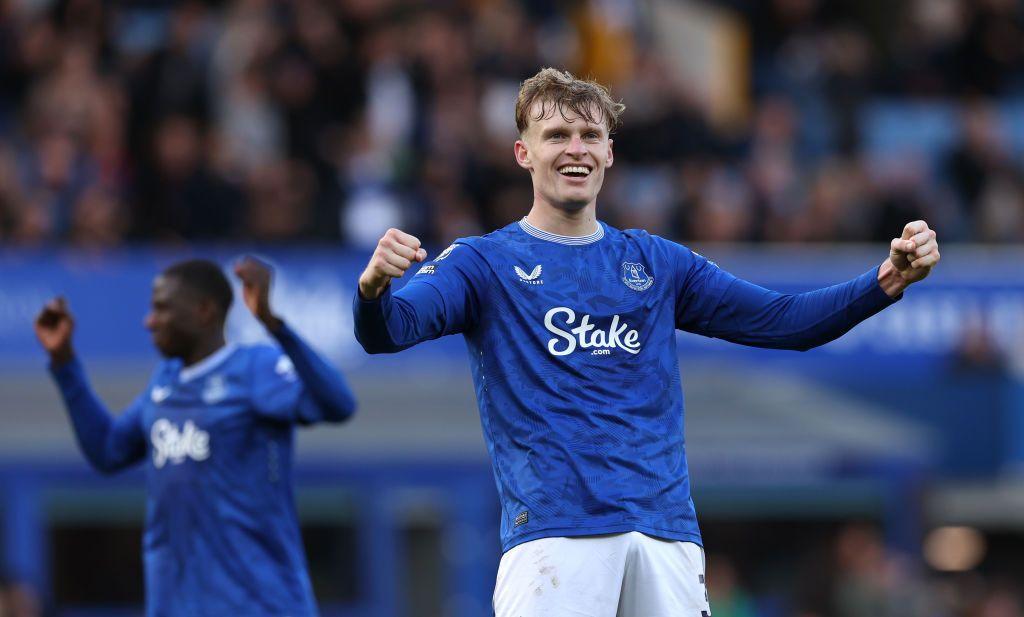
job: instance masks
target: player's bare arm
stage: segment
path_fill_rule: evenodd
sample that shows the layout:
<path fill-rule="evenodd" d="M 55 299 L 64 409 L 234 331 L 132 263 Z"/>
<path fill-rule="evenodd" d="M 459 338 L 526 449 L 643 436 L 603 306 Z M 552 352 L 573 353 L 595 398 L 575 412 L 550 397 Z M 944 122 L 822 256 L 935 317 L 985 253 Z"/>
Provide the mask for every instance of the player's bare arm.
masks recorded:
<path fill-rule="evenodd" d="M 244 303 L 253 315 L 271 332 L 276 332 L 282 327 L 282 321 L 272 311 L 270 303 L 270 291 L 273 273 L 269 265 L 253 257 L 246 256 L 234 264 L 234 274 L 241 280 Z"/>
<path fill-rule="evenodd" d="M 897 297 L 910 285 L 926 278 L 940 258 L 936 234 L 925 221 L 919 220 L 906 224 L 900 238 L 895 238 L 891 241 L 889 257 L 882 263 L 878 273 L 878 281 L 885 293 L 891 297 Z"/>
<path fill-rule="evenodd" d="M 34 322 L 34 331 L 41 344 L 50 357 L 55 366 L 62 366 L 71 360 L 74 355 L 72 343 L 72 336 L 74 328 L 74 320 L 63 297 L 57 297 L 46 303 Z"/>
<path fill-rule="evenodd" d="M 359 293 L 365 300 L 375 300 L 384 292 L 393 278 L 401 278 L 413 263 L 423 262 L 427 255 L 418 238 L 395 228 L 390 228 L 380 240 L 366 268 L 359 277 Z"/>

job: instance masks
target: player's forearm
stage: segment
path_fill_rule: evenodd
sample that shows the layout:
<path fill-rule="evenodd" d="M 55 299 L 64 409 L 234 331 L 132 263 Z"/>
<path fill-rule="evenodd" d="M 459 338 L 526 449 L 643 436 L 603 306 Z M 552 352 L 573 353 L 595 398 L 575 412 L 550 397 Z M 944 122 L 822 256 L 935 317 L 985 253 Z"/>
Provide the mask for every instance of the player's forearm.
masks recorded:
<path fill-rule="evenodd" d="M 406 298 L 408 291 L 404 288 L 396 297 L 388 287 L 377 300 L 365 300 L 357 292 L 353 303 L 355 334 L 356 338 L 367 352 L 372 354 L 397 352 L 421 342 L 439 337 L 445 330 L 444 304 L 437 291 L 427 286 L 421 286 L 426 288 L 417 289 L 414 296 Z"/>
<path fill-rule="evenodd" d="M 721 299 L 722 313 L 716 319 L 720 332 L 713 335 L 747 345 L 780 349 L 807 350 L 839 338 L 856 325 L 890 305 L 894 302 L 877 283 L 877 271 L 873 270 L 845 283 L 801 294 L 780 294 L 740 281 L 735 282 Z"/>
<path fill-rule="evenodd" d="M 294 365 L 296 373 L 311 396 L 323 413 L 324 420 L 332 421 L 342 421 L 352 416 L 356 408 L 355 398 L 343 375 L 329 364 L 282 321 L 279 328 L 274 331 L 275 338 Z"/>
<path fill-rule="evenodd" d="M 357 290 L 353 303 L 354 331 L 356 339 L 367 353 L 373 354 L 398 352 L 403 348 L 391 334 L 387 323 L 388 319 L 385 313 L 385 305 L 390 299 L 388 293 L 384 293 L 379 297 L 365 299 Z"/>
<path fill-rule="evenodd" d="M 123 466 L 110 451 L 109 444 L 113 421 L 112 416 L 90 387 L 80 362 L 76 358 L 72 358 L 62 364 L 51 363 L 50 370 L 58 386 L 69 415 L 79 446 L 89 463 L 99 471 L 108 472 L 115 471 Z"/>

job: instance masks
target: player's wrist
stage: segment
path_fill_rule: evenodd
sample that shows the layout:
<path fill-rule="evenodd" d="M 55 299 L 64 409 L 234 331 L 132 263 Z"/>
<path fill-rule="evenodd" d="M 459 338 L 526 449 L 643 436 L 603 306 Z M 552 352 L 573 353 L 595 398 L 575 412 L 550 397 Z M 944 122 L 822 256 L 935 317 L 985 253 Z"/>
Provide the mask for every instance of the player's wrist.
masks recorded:
<path fill-rule="evenodd" d="M 70 363 L 74 357 L 74 352 L 72 346 L 66 346 L 49 351 L 49 357 L 51 366 L 55 369 L 58 369 Z"/>
<path fill-rule="evenodd" d="M 908 281 L 904 278 L 900 272 L 895 266 L 890 259 L 886 259 L 878 269 L 877 281 L 882 290 L 891 298 L 895 298 L 902 294 L 909 285 Z"/>
<path fill-rule="evenodd" d="M 271 312 L 267 311 L 259 316 L 260 321 L 271 334 L 279 332 L 283 326 L 283 320 L 282 320 Z"/>
<path fill-rule="evenodd" d="M 373 281 L 361 278 L 358 285 L 358 293 L 363 300 L 371 301 L 376 300 L 382 295 L 390 282 L 390 278 L 386 278 L 382 281 Z"/>

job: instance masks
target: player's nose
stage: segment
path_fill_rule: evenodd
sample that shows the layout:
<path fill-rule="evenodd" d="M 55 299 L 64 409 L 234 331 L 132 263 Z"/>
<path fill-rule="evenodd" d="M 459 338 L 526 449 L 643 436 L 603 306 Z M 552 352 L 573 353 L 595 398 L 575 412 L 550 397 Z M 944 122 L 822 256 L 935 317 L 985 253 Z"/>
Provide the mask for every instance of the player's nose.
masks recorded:
<path fill-rule="evenodd" d="M 587 151 L 583 143 L 583 140 L 578 135 L 574 135 L 570 140 L 567 152 L 569 155 L 580 156 L 585 155 Z"/>
<path fill-rule="evenodd" d="M 150 331 L 154 330 L 156 326 L 156 321 L 155 316 L 151 313 L 147 313 L 143 320 L 143 324 L 146 329 Z"/>

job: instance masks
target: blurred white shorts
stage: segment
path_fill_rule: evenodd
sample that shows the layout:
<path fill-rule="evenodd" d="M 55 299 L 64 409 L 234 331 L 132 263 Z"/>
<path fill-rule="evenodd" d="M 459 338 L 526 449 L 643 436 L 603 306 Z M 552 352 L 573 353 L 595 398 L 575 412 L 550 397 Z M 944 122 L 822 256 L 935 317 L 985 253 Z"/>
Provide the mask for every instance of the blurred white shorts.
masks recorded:
<path fill-rule="evenodd" d="M 710 617 L 710 612 L 704 580 L 704 554 L 702 548 L 694 543 L 659 539 L 635 532 L 599 536 L 543 538 L 518 545 L 502 555 L 493 600 L 495 617 Z"/>

